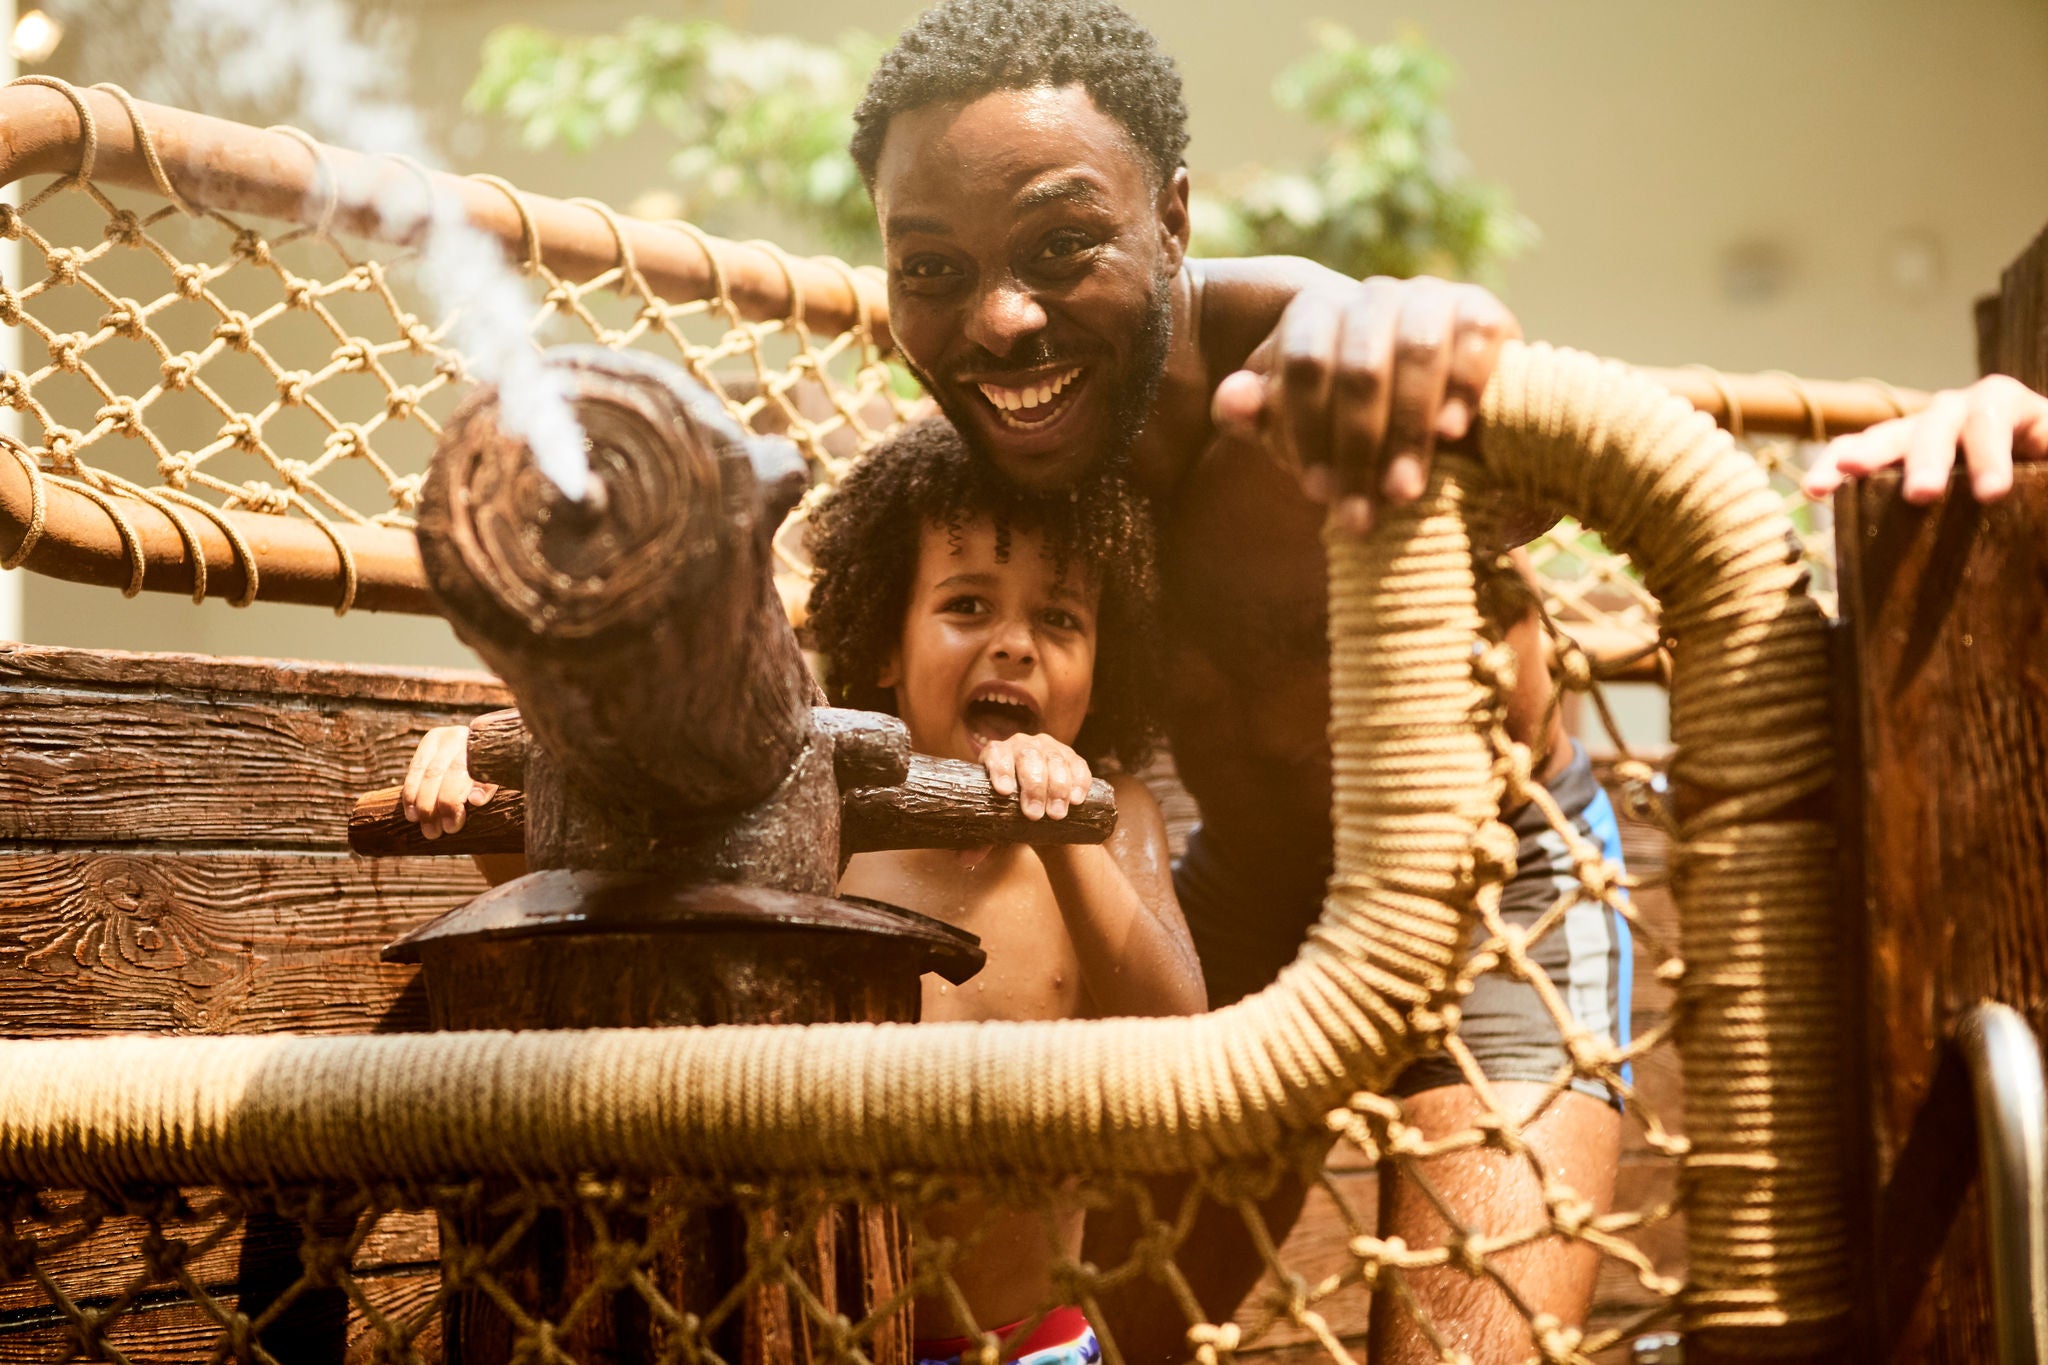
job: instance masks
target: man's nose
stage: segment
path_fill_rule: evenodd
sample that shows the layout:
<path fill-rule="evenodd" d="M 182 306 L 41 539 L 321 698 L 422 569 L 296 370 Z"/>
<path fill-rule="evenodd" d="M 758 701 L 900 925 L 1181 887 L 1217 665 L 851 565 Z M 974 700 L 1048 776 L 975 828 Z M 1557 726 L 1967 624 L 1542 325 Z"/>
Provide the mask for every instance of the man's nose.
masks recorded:
<path fill-rule="evenodd" d="M 1006 357 L 1020 341 L 1043 330 L 1048 323 L 1045 311 L 1028 288 L 1013 278 L 1004 278 L 981 290 L 975 300 L 968 322 L 968 340 L 997 357 Z"/>

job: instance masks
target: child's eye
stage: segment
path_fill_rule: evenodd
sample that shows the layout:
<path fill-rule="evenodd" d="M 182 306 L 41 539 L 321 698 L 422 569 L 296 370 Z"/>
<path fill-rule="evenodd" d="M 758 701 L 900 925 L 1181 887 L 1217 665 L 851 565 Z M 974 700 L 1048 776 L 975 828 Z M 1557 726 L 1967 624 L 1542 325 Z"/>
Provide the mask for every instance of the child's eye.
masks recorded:
<path fill-rule="evenodd" d="M 963 595 L 948 599 L 940 605 L 940 611 L 945 614 L 958 615 L 978 615 L 986 610 L 986 605 L 981 598 L 969 595 Z"/>
<path fill-rule="evenodd" d="M 1041 619 L 1047 625 L 1057 630 L 1078 632 L 1083 629 L 1083 622 L 1077 614 L 1069 610 L 1058 608 L 1051 608 L 1041 613 Z"/>

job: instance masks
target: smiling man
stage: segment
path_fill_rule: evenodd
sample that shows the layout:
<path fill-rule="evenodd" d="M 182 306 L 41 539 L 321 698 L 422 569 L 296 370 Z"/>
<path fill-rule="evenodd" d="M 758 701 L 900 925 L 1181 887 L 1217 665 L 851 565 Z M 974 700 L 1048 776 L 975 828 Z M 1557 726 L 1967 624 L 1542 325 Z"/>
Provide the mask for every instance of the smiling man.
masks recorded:
<path fill-rule="evenodd" d="M 1058 489 L 1116 469 L 1148 495 L 1161 525 L 1170 685 L 1161 702 L 1176 763 L 1203 816 L 1175 878 L 1215 1005 L 1263 987 L 1297 951 L 1317 913 L 1332 854 L 1325 571 L 1319 533 L 1332 501 L 1341 528 L 1367 533 L 1376 501 L 1416 497 L 1436 444 L 1465 438 L 1502 342 L 1518 332 L 1508 312 L 1484 290 L 1434 281 L 1350 280 L 1303 259 L 1190 260 L 1185 110 L 1177 71 L 1142 25 L 1106 0 L 951 0 L 924 13 L 880 62 L 857 114 L 852 152 L 873 194 L 887 253 L 891 327 L 901 352 L 975 452 L 1020 486 Z M 1465 1004 L 1463 1033 L 1504 1105 L 1539 1095 L 1567 1060 L 1555 1026 L 1528 985 L 1490 976 Z M 1627 938 L 1608 912 L 1588 905 L 1544 939 L 1544 966 L 1587 1029 L 1625 1037 Z M 1584 758 L 1547 717 L 1547 676 L 1533 619 L 1505 622 L 1523 665 L 1510 726 L 1542 754 L 1540 775 L 1587 836 L 1603 843 L 1612 819 Z M 1540 1164 L 1603 1207 L 1613 1183 L 1620 1121 L 1605 1090 L 1585 1084 L 1556 1099 L 1526 1131 Z M 1474 1359 L 1518 1358 L 1530 1344 L 1525 1319 L 1494 1286 L 1442 1271 L 1414 1281 L 1429 1314 Z M 1478 1151 L 1433 1164 L 1438 1192 L 1492 1230 L 1543 1224 L 1543 1192 L 1526 1161 Z M 1593 1257 L 1547 1245 L 1498 1258 L 1530 1309 L 1579 1320 L 1591 1295 Z M 1177 1257 L 1213 1316 L 1227 1315 L 1260 1269 L 1240 1240 L 1195 1236 Z M 1527 923 L 1549 909 L 1570 870 L 1562 842 L 1524 812 L 1522 865 L 1502 908 Z M 1409 1119 L 1431 1132 L 1466 1128 L 1485 1108 L 1453 1069 L 1438 1060 L 1400 1078 Z M 1108 1310 L 1120 1347 L 1141 1362 L 1186 1355 L 1179 1311 L 1128 1304 Z M 1422 1247 L 1443 1240 L 1434 1206 L 1410 1184 L 1383 1181 L 1381 1231 Z M 1438 1358 L 1402 1313 L 1378 1312 L 1373 1336 L 1378 1363 Z M 1114 1264 L 1117 1228 L 1090 1224 L 1091 1260 Z M 1283 1226 L 1299 1211 L 1299 1189 L 1275 1199 L 1268 1218 Z"/>

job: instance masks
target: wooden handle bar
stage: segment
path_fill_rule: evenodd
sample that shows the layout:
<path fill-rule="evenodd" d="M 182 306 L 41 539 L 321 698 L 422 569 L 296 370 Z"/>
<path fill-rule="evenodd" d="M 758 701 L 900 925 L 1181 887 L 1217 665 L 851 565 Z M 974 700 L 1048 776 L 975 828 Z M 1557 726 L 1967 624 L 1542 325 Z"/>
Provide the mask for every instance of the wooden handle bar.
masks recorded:
<path fill-rule="evenodd" d="M 842 800 L 842 853 L 902 848 L 969 848 L 1001 843 L 1101 843 L 1114 831 L 1117 815 L 1110 784 L 1096 779 L 1087 801 L 1060 820 L 1027 820 L 1014 797 L 995 794 L 981 766 L 913 754 L 906 779 L 899 786 L 855 788 Z M 429 841 L 400 811 L 400 788 L 391 787 L 359 797 L 349 820 L 348 841 L 354 852 L 371 856 L 469 855 L 523 852 L 524 804 L 522 792 L 502 788 L 485 805 L 472 810 L 462 830 Z"/>

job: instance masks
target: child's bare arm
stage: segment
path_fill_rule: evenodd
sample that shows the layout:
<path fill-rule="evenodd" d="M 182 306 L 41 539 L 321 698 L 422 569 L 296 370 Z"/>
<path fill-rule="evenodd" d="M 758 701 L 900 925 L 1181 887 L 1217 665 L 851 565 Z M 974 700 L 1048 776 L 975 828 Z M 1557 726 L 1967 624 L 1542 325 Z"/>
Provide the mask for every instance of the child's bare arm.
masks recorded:
<path fill-rule="evenodd" d="M 471 808 L 483 806 L 497 791 L 496 785 L 472 782 L 466 768 L 468 726 L 435 727 L 423 737 L 411 761 L 402 788 L 401 807 L 407 819 L 420 823 L 422 834 L 430 840 L 462 829 Z M 525 872 L 523 854 L 476 855 L 474 861 L 486 880 L 495 886 Z"/>
<path fill-rule="evenodd" d="M 1199 963 L 1173 889 L 1164 820 L 1149 790 L 1138 779 L 1121 774 L 1110 779 L 1118 805 L 1117 829 L 1104 845 L 1041 845 L 1038 851 L 1075 948 L 1085 988 L 1097 1016 L 1189 1014 L 1204 1010 L 1207 1000 Z M 1093 777 L 1087 764 L 1063 744 L 1042 735 L 1020 735 L 985 749 L 983 757 L 996 790 L 1017 793 L 1026 818 L 1061 818 L 1085 794 Z"/>

